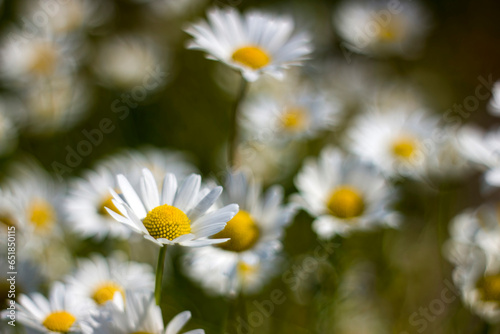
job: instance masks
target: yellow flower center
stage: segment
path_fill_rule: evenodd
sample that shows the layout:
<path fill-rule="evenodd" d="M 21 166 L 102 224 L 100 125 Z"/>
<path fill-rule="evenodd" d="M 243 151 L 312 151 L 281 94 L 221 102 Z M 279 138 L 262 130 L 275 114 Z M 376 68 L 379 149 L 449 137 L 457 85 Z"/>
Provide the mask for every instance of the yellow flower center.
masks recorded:
<path fill-rule="evenodd" d="M 109 196 L 105 197 L 100 206 L 98 210 L 98 213 L 101 215 L 109 217 L 111 217 L 105 208 L 107 208 L 119 214 L 120 214 L 119 210 L 116 207 L 112 201 L 113 197 L 112 195 L 107 195 Z"/>
<path fill-rule="evenodd" d="M 257 271 L 257 266 L 248 264 L 248 263 L 241 261 L 238 264 L 238 272 L 243 276 L 251 275 L 253 273 Z"/>
<path fill-rule="evenodd" d="M 484 301 L 500 302 L 500 274 L 491 275 L 485 276 L 478 282 L 477 286 L 480 292 L 481 296 Z"/>
<path fill-rule="evenodd" d="M 392 143 L 392 152 L 396 157 L 404 160 L 408 160 L 413 157 L 417 150 L 417 143 L 415 139 L 407 137 L 402 138 L 398 139 Z"/>
<path fill-rule="evenodd" d="M 236 252 L 242 252 L 251 248 L 258 240 L 260 233 L 259 229 L 250 214 L 246 211 L 240 210 L 227 224 L 224 230 L 214 235 L 213 238 L 231 238 L 227 241 L 216 246 L 226 250 Z"/>
<path fill-rule="evenodd" d="M 50 228 L 57 218 L 55 210 L 51 204 L 45 200 L 41 199 L 36 199 L 38 200 L 33 201 L 28 209 L 28 216 L 31 222 L 35 227 L 35 229 L 40 230 L 46 230 Z"/>
<path fill-rule="evenodd" d="M 31 64 L 30 69 L 33 73 L 40 75 L 46 75 L 51 74 L 54 70 L 56 66 L 57 58 L 57 53 L 53 46 L 49 43 L 44 43 L 36 46 L 36 53 L 33 59 Z"/>
<path fill-rule="evenodd" d="M 339 218 L 346 219 L 357 217 L 363 213 L 364 209 L 364 201 L 361 194 L 355 189 L 349 186 L 340 186 L 333 191 L 329 198 L 327 202 L 327 206 L 331 214 Z"/>
<path fill-rule="evenodd" d="M 111 300 L 112 300 L 116 292 L 119 292 L 125 300 L 125 293 L 123 289 L 117 284 L 112 282 L 108 282 L 103 284 L 97 288 L 92 296 L 92 298 L 97 304 L 102 305 Z"/>
<path fill-rule="evenodd" d="M 249 67 L 255 70 L 257 70 L 269 64 L 271 60 L 270 56 L 266 52 L 260 48 L 256 46 L 247 46 L 238 49 L 233 53 L 232 57 L 233 61 L 237 62 L 241 64 Z"/>
<path fill-rule="evenodd" d="M 191 232 L 190 220 L 184 212 L 176 207 L 165 204 L 155 208 L 149 212 L 143 221 L 144 226 L 152 237 L 156 239 L 164 238 L 171 240 L 183 235 L 188 234 Z"/>
<path fill-rule="evenodd" d="M 305 129 L 308 119 L 306 110 L 302 108 L 290 108 L 283 114 L 281 120 L 283 128 L 291 132 L 298 132 Z"/>
<path fill-rule="evenodd" d="M 48 315 L 45 319 L 42 324 L 49 330 L 53 332 L 58 332 L 67 333 L 76 320 L 76 318 L 71 314 L 65 311 L 57 311 L 59 312 L 54 312 Z"/>

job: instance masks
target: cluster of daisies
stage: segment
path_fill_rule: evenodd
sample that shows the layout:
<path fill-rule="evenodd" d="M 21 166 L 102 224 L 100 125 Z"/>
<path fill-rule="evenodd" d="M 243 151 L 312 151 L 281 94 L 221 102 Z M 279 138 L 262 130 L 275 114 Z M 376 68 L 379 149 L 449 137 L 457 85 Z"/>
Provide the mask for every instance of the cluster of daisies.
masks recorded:
<path fill-rule="evenodd" d="M 18 322 L 42 333 L 178 333 L 191 317 L 190 311 L 181 312 L 168 323 L 162 317 L 161 288 L 165 248 L 180 247 L 183 273 L 209 294 L 233 298 L 258 292 L 287 265 L 283 239 L 298 210 L 304 210 L 313 218 L 311 228 L 321 240 L 381 228 L 399 228 L 405 216 L 395 209 L 399 183 L 408 180 L 433 189 L 443 182 L 459 180 L 476 167 L 485 169 L 485 188 L 500 186 L 500 131 L 485 133 L 469 127 L 458 129 L 434 113 L 419 89 L 387 69 L 364 60 L 363 55 L 374 57 L 398 56 L 409 60 L 422 50 L 426 33 L 430 30 L 430 17 L 417 2 L 345 2 L 335 10 L 332 22 L 342 40 L 343 59 L 314 59 L 315 39 L 296 28 L 293 18 L 254 11 L 241 14 L 234 9 L 209 9 L 206 18 L 184 29 L 192 38 L 186 47 L 203 51 L 210 58 L 228 66 L 220 71 L 219 85 L 230 92 L 240 83 L 234 118 L 233 158 L 222 178 L 202 178 L 188 154 L 151 147 L 122 151 L 96 162 L 91 169 L 66 182 L 58 182 L 32 159 L 13 166 L 9 179 L 0 186 L 0 219 L 5 235 L 9 227 L 16 227 L 18 262 L 19 274 Z M 56 4 L 47 23 L 25 21 L 25 28 L 13 28 L 7 33 L 0 52 L 0 75 L 11 91 L 0 99 L 6 106 L 0 110 L 0 148 L 7 152 L 17 127 L 44 132 L 67 129 L 83 116 L 91 95 L 85 88 L 82 71 L 89 66 L 101 85 L 124 92 L 140 85 L 157 66 L 166 70 L 166 50 L 160 46 L 165 37 L 147 34 L 112 35 L 103 33 L 116 11 L 111 1 L 75 0 Z M 447 253 L 456 266 L 455 280 L 466 302 L 487 319 L 500 318 L 500 254 L 496 237 L 500 238 L 498 207 L 491 203 L 463 214 L 454 221 Z M 202 1 L 145 0 L 136 5 L 162 22 L 203 5 Z M 73 261 L 74 246 L 91 241 L 130 251 L 113 251 L 108 258 L 97 254 Z M 19 8 L 24 18 L 38 17 L 47 8 L 27 5 Z M 498 86 L 489 106 L 493 114 L 500 110 Z M 287 198 L 282 183 L 292 178 L 296 191 Z M 150 259 L 160 250 L 156 279 Z M 320 148 L 313 157 L 308 147 L 312 141 Z M 47 297 L 37 292 L 50 286 Z M 166 82 L 161 80 L 153 89 L 160 89 Z M 186 333 L 205 333 L 201 329 Z"/>

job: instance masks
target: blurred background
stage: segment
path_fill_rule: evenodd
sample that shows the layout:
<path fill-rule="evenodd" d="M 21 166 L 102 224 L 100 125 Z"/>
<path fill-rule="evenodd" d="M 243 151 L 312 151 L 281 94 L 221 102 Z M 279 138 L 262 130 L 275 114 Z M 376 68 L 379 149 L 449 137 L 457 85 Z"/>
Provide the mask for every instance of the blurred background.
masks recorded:
<path fill-rule="evenodd" d="M 58 42 L 57 58 L 50 49 L 22 49 L 20 55 L 9 49 L 9 40 L 27 37 L 43 21 L 43 1 L 4 1 L 1 8 L 0 27 L 2 74 L 0 81 L 0 109 L 8 121 L 1 131 L 10 134 L 1 138 L 8 144 L 0 157 L 0 180 L 8 181 L 20 161 L 35 161 L 63 185 L 100 161 L 126 149 L 164 148 L 185 152 L 203 176 L 219 179 L 225 172 L 225 150 L 230 125 L 229 112 L 235 96 L 238 76 L 219 62 L 206 60 L 202 52 L 188 50 L 185 46 L 190 37 L 182 29 L 204 17 L 208 7 L 234 7 L 241 12 L 251 9 L 294 16 L 297 30 L 306 30 L 312 35 L 315 51 L 300 71 L 311 78 L 320 73 L 345 110 L 347 121 L 333 132 L 303 142 L 296 154 L 277 163 L 277 171 L 285 164 L 287 172 L 262 175 L 266 185 L 278 183 L 284 186 L 287 196 L 295 192 L 293 178 L 306 156 L 316 156 L 325 145 L 339 145 L 350 117 L 360 112 L 357 108 L 365 101 L 371 101 L 366 94 L 389 86 L 388 99 L 406 99 L 398 88 L 401 82 L 411 88 L 413 97 L 440 118 L 475 92 L 478 85 L 500 78 L 500 27 L 498 20 L 500 5 L 499 1 L 420 1 L 428 19 L 429 30 L 418 57 L 376 56 L 356 53 L 345 49 L 331 19 L 341 3 L 335 1 L 163 0 L 69 1 L 64 15 L 50 15 L 51 8 L 45 8 L 46 25 L 54 25 L 52 39 Z M 399 191 L 396 208 L 405 217 L 401 228 L 357 233 L 348 238 L 336 237 L 329 241 L 320 241 L 311 229 L 312 216 L 301 210 L 287 231 L 284 240 L 285 273 L 293 272 L 291 281 L 279 274 L 258 293 L 245 297 L 248 314 L 257 308 L 255 303 L 270 299 L 274 290 L 282 291 L 286 298 L 261 325 L 247 333 L 484 333 L 500 333 L 500 328 L 485 330 L 485 322 L 465 308 L 458 296 L 441 311 L 431 312 L 425 326 L 414 322 L 427 317 L 419 313 L 441 297 L 443 289 L 453 285 L 452 266 L 442 255 L 450 220 L 465 208 L 476 207 L 488 200 L 499 200 L 499 191 L 481 193 L 481 173 L 473 172 L 455 179 L 424 184 L 408 178 L 395 183 Z M 189 328 L 204 328 L 207 333 L 218 333 L 231 305 L 226 298 L 210 296 L 184 275 L 179 264 L 180 250 L 172 249 L 168 257 L 166 290 L 163 311 L 167 319 L 187 308 L 194 314 Z M 71 258 L 84 257 L 95 251 L 107 255 L 117 248 L 130 252 L 132 259 L 155 263 L 155 247 L 137 250 L 124 241 L 80 239 L 73 235 L 67 235 Z M 457 125 L 473 122 L 487 130 L 499 125 L 499 119 L 486 112 L 489 99 L 484 99 L 466 116 L 459 116 Z M 31 72 L 55 72 L 48 79 L 33 78 L 22 69 L 30 52 L 46 55 Z M 88 154 L 70 158 L 88 132 L 105 127 Z M 332 250 L 326 259 L 317 260 L 314 251 L 318 246 Z M 152 89 L 139 89 L 150 76 Z M 46 291 L 47 285 L 42 284 L 39 290 Z M 62 276 L 70 269 L 61 269 Z M 420 315 L 411 320 L 415 311 Z"/>

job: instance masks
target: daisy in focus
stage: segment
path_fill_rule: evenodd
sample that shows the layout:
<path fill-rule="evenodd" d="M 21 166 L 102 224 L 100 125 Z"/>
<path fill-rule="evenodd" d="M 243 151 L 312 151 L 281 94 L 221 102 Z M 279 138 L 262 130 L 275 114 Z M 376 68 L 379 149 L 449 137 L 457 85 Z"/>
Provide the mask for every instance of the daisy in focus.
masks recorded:
<path fill-rule="evenodd" d="M 327 98 L 326 94 L 313 92 L 312 89 L 305 89 L 282 98 L 277 96 L 270 96 L 265 94 L 261 94 L 254 98 L 248 100 L 242 108 L 242 117 L 244 121 L 242 125 L 246 127 L 251 137 L 255 137 L 260 141 L 264 142 L 306 138 L 310 138 L 316 136 L 319 132 L 331 128 L 336 122 L 338 118 L 339 108 L 337 104 L 331 99 Z"/>
<path fill-rule="evenodd" d="M 144 169 L 141 181 L 141 196 L 139 196 L 125 176 L 121 174 L 116 177 L 121 192 L 119 196 L 114 190 L 110 189 L 113 196 L 112 202 L 121 214 L 118 214 L 107 207 L 108 213 L 116 220 L 127 225 L 134 231 L 141 234 L 148 240 L 160 246 L 178 244 L 189 247 L 199 247 L 227 241 L 227 238 L 217 239 L 211 239 L 207 238 L 225 229 L 226 223 L 234 217 L 238 211 L 238 205 L 231 204 L 216 210 L 210 210 L 222 192 L 222 187 L 216 187 L 212 189 L 201 188 L 201 176 L 193 174 L 189 176 L 179 185 L 176 176 L 172 174 L 166 174 L 160 194 L 153 174 L 148 169 Z"/>
<path fill-rule="evenodd" d="M 295 24 L 291 18 L 274 16 L 257 12 L 249 12 L 242 17 L 235 9 L 213 9 L 208 12 L 208 22 L 204 21 L 191 25 L 186 31 L 195 38 L 188 44 L 188 48 L 201 50 L 208 53 L 207 58 L 220 61 L 241 72 L 246 81 L 256 81 L 260 75 L 266 73 L 278 78 L 283 78 L 284 70 L 292 66 L 300 65 L 312 51 L 312 47 L 309 36 L 304 33 L 300 33 L 292 36 Z"/>
<path fill-rule="evenodd" d="M 337 10 L 333 17 L 333 22 L 338 34 L 345 41 L 344 45 L 352 51 L 365 54 L 382 56 L 389 55 L 399 55 L 413 57 L 421 50 L 426 36 L 430 29 L 429 16 L 419 3 L 406 1 L 402 2 L 372 1 L 345 1 Z"/>
<path fill-rule="evenodd" d="M 48 299 L 36 292 L 29 295 L 20 294 L 17 306 L 17 312 L 16 316 L 18 321 L 28 327 L 35 330 L 40 333 L 46 333 L 50 334 L 61 333 L 76 333 L 89 334 L 93 333 L 92 326 L 95 324 L 91 317 L 97 314 L 96 309 L 90 304 L 74 298 L 67 291 L 64 285 L 59 282 L 55 282 L 50 291 Z M 1 317 L 6 318 L 7 311 L 3 311 Z"/>
<path fill-rule="evenodd" d="M 290 222 L 296 212 L 296 208 L 294 204 L 283 205 L 283 189 L 279 186 L 273 186 L 263 193 L 261 184 L 241 171 L 229 174 L 225 183 L 225 192 L 222 197 L 220 205 L 231 203 L 238 203 L 240 210 L 221 232 L 213 236 L 213 238 L 229 238 L 229 241 L 210 247 L 189 250 L 184 262 L 184 268 L 188 276 L 199 283 L 211 293 L 234 296 L 241 292 L 248 293 L 257 291 L 279 270 L 280 258 L 276 253 L 282 248 L 281 239 L 284 229 Z"/>
<path fill-rule="evenodd" d="M 391 210 L 389 206 L 393 195 L 393 191 L 382 175 L 372 168 L 361 163 L 357 159 L 344 157 L 337 149 L 327 148 L 322 151 L 318 160 L 307 160 L 295 180 L 295 184 L 300 193 L 294 197 L 294 201 L 300 205 L 314 217 L 313 229 L 321 238 L 328 239 L 336 235 L 348 235 L 351 231 L 362 230 L 367 230 L 380 226 L 396 227 L 399 222 L 399 215 Z"/>
<path fill-rule="evenodd" d="M 124 334 L 137 333 L 160 334 L 178 334 L 191 317 L 191 313 L 187 311 L 182 312 L 175 316 L 165 328 L 160 307 L 154 304 L 154 298 L 149 294 L 135 292 L 127 295 L 127 305 L 125 309 L 121 309 L 115 305 L 111 305 L 109 314 L 102 316 L 98 320 L 101 325 L 94 329 L 94 334 Z M 205 334 L 204 330 L 200 329 L 185 332 L 185 334 Z"/>
<path fill-rule="evenodd" d="M 476 128 L 467 126 L 462 128 L 458 137 L 460 144 L 462 154 L 469 160 L 480 166 L 482 166 L 486 171 L 484 175 L 484 180 L 488 186 L 500 187 L 500 128 L 486 133 Z"/>
<path fill-rule="evenodd" d="M 432 138 L 438 122 L 437 118 L 421 110 L 413 111 L 396 109 L 388 111 L 369 111 L 357 118 L 347 134 L 348 141 L 347 145 L 351 152 L 359 156 L 362 160 L 374 165 L 386 175 L 390 177 L 403 176 L 416 177 L 425 172 L 426 162 L 429 152 L 427 142 Z M 430 144 L 435 144 L 431 140 Z"/>
<path fill-rule="evenodd" d="M 122 307 L 124 302 L 128 307 L 128 296 L 129 292 L 137 292 L 152 293 L 154 284 L 154 275 L 152 269 L 149 265 L 128 261 L 122 253 L 116 253 L 112 257 L 105 258 L 100 255 L 94 255 L 89 259 L 83 259 L 78 261 L 76 272 L 66 278 L 68 285 L 68 290 L 75 298 L 80 300 L 85 303 L 91 302 L 95 307 L 100 307 L 106 305 L 109 301 Z"/>

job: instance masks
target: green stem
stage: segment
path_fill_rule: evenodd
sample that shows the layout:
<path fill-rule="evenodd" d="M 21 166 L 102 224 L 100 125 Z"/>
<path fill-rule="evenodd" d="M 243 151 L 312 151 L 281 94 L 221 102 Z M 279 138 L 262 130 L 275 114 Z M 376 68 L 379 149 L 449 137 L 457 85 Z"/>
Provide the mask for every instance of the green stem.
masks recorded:
<path fill-rule="evenodd" d="M 238 123 L 238 112 L 240 105 L 243 100 L 245 96 L 247 91 L 248 83 L 244 77 L 242 77 L 239 89 L 237 94 L 236 99 L 231 110 L 230 121 L 230 127 L 228 153 L 228 163 L 230 167 L 234 167 L 235 163 L 236 149 L 237 151 L 239 130 Z"/>
<path fill-rule="evenodd" d="M 163 276 L 164 266 L 167 248 L 166 244 L 164 246 L 160 248 L 156 272 L 155 291 L 155 297 L 156 303 L 159 307 L 161 301 Z"/>

